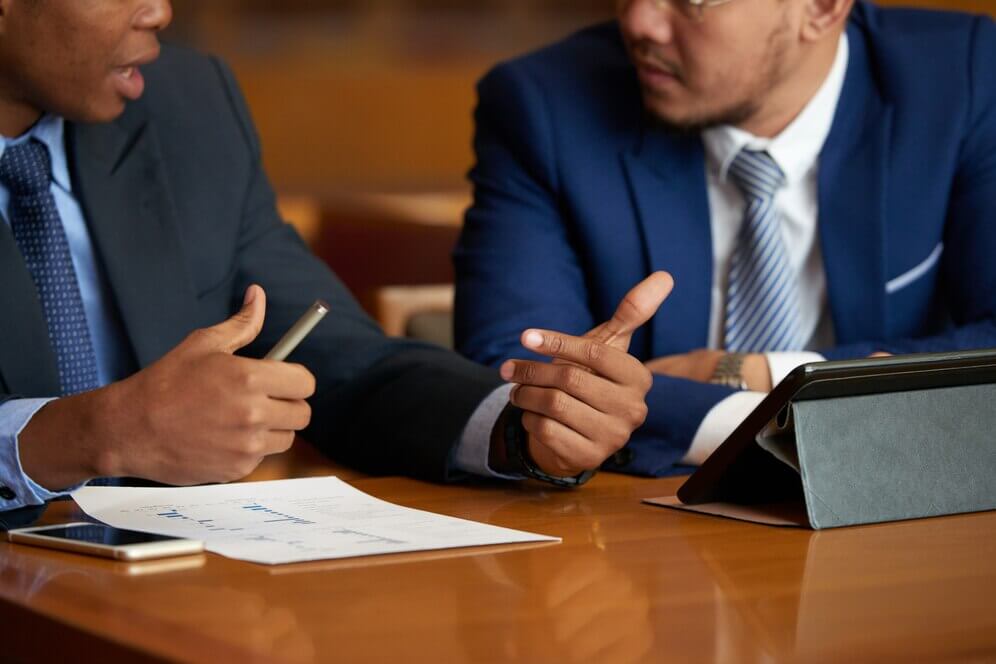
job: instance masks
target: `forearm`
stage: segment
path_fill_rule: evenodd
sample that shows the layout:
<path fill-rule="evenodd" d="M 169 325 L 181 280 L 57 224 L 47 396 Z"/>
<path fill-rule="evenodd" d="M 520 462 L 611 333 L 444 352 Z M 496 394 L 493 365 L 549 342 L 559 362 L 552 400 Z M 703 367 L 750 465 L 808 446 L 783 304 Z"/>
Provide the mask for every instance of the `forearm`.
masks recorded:
<path fill-rule="evenodd" d="M 400 342 L 384 342 L 398 344 L 398 348 L 385 359 L 364 370 L 339 389 L 318 394 L 314 400 L 312 425 L 304 432 L 304 436 L 333 458 L 365 471 L 380 474 L 403 474 L 433 481 L 453 480 L 450 463 L 456 445 L 478 407 L 502 382 L 495 371 L 470 362 L 446 351 Z"/>
<path fill-rule="evenodd" d="M 828 360 L 836 360 L 862 358 L 877 352 L 896 354 L 939 352 L 986 348 L 996 346 L 996 320 L 986 319 L 981 321 L 958 327 L 946 333 L 927 337 L 862 342 L 842 345 L 819 351 Z"/>

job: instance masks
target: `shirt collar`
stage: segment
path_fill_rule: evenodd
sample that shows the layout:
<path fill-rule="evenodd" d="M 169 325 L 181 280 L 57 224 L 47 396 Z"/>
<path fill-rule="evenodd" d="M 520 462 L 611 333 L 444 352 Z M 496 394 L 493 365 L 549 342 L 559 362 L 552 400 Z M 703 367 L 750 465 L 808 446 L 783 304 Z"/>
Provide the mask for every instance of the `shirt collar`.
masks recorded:
<path fill-rule="evenodd" d="M 67 192 L 71 192 L 71 182 L 64 143 L 65 123 L 62 117 L 46 114 L 28 131 L 16 138 L 7 138 L 0 135 L 0 158 L 8 147 L 16 146 L 34 138 L 44 144 L 48 149 L 51 161 L 52 177 L 55 184 Z"/>
<path fill-rule="evenodd" d="M 766 150 L 782 170 L 789 185 L 797 183 L 807 175 L 815 164 L 831 129 L 842 90 L 849 59 L 849 45 L 846 33 L 841 36 L 834 62 L 829 74 L 817 92 L 792 123 L 774 138 L 757 137 L 741 129 L 726 125 L 704 131 L 702 136 L 710 169 L 725 183 L 731 163 L 743 149 Z"/>

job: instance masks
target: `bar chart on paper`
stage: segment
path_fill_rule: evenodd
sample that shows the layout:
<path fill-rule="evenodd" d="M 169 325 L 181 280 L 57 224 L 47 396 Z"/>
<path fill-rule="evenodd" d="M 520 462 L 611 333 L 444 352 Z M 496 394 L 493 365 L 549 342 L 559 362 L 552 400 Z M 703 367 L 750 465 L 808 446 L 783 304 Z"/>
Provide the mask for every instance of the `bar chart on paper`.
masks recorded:
<path fill-rule="evenodd" d="M 232 558 L 267 564 L 507 543 L 557 541 L 551 537 L 513 530 L 393 505 L 362 492 L 334 477 L 178 488 L 83 487 L 72 496 L 87 514 L 113 526 L 203 540 L 208 550 Z"/>
<path fill-rule="evenodd" d="M 216 518 L 196 518 L 174 507 L 165 511 L 157 512 L 157 516 L 176 521 L 176 523 L 183 522 L 192 527 L 202 527 L 210 532 L 236 532 L 245 530 L 245 526 L 221 526 Z M 242 509 L 261 517 L 260 523 L 289 523 L 297 525 L 312 525 L 314 522 L 277 511 L 266 506 L 250 501 L 250 504 L 240 506 Z"/>

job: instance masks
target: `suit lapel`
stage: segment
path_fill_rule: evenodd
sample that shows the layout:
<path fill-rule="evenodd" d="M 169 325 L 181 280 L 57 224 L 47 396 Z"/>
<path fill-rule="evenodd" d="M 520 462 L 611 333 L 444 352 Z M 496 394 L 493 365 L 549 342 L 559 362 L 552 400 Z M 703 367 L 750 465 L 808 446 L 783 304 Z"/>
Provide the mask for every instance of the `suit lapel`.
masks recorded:
<path fill-rule="evenodd" d="M 712 276 L 712 244 L 703 147 L 698 136 L 678 136 L 656 126 L 648 126 L 641 142 L 636 148 L 623 152 L 622 158 L 643 232 L 647 263 L 652 270 L 666 270 L 674 276 L 676 285 L 674 291 L 651 322 L 651 357 L 658 357 L 705 346 L 708 339 Z"/>
<path fill-rule="evenodd" d="M 862 32 L 853 22 L 848 29 L 850 56 L 844 87 L 831 131 L 820 157 L 819 190 L 819 232 L 828 285 L 828 295 L 838 344 L 883 338 L 885 334 L 886 311 L 885 286 L 887 279 L 885 268 L 885 215 L 887 206 L 888 162 L 891 129 L 892 109 L 881 96 L 872 77 L 870 59 Z"/>
<path fill-rule="evenodd" d="M 57 396 L 60 392 L 60 386 L 56 358 L 49 341 L 48 329 L 35 284 L 25 264 L 8 225 L 0 220 L 0 313 L 0 370 L 9 393 L 25 397 L 44 397 Z"/>
<path fill-rule="evenodd" d="M 68 126 L 67 141 L 74 191 L 84 211 L 93 240 L 107 275 L 139 366 L 147 366 L 179 342 L 189 331 L 191 313 L 196 305 L 196 293 L 184 262 L 176 221 L 176 212 L 171 199 L 159 147 L 140 110 L 133 106 L 128 114 L 114 124 Z"/>

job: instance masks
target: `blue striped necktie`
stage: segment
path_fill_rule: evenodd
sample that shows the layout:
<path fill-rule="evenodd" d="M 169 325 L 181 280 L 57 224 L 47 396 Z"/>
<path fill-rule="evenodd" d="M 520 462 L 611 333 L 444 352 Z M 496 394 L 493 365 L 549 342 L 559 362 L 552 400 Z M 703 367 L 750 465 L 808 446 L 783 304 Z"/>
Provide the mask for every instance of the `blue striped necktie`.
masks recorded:
<path fill-rule="evenodd" d="M 732 352 L 757 352 L 802 350 L 806 342 L 803 338 L 799 318 L 800 295 L 796 275 L 792 269 L 780 226 L 780 216 L 774 205 L 775 192 L 785 183 L 784 174 L 768 153 L 743 149 L 734 160 L 729 170 L 729 176 L 743 192 L 746 202 L 745 216 L 731 260 L 727 286 L 725 333 L 725 349 Z"/>
<path fill-rule="evenodd" d="M 70 395 L 97 388 L 99 384 L 96 360 L 77 278 L 66 234 L 51 191 L 51 161 L 47 146 L 33 139 L 19 145 L 7 148 L 0 159 L 0 181 L 10 192 L 9 214 L 12 233 L 35 284 L 46 321 L 51 344 L 56 356 L 62 396 Z"/>

